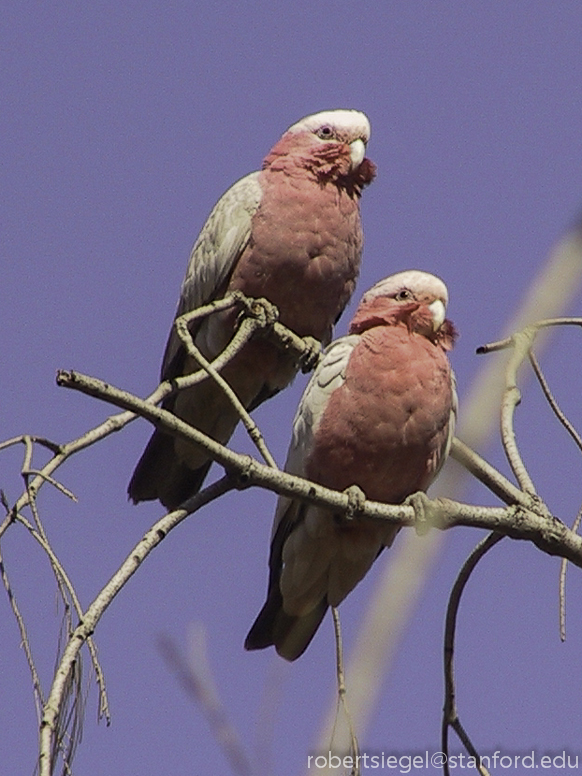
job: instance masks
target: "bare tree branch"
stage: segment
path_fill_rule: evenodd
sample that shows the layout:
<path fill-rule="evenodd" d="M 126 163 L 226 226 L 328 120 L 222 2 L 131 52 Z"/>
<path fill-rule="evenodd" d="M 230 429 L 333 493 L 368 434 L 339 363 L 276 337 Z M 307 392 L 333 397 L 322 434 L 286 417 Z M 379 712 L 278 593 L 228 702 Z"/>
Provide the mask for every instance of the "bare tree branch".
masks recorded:
<path fill-rule="evenodd" d="M 40 437 L 25 435 L 8 440 L 0 445 L 0 450 L 19 443 L 24 445 L 25 451 L 22 472 L 25 482 L 25 491 L 12 508 L 6 504 L 6 517 L 0 526 L 0 538 L 11 525 L 22 522 L 48 555 L 64 603 L 67 638 L 76 638 L 72 631 L 69 596 L 81 622 L 86 621 L 73 588 L 49 543 L 36 508 L 36 497 L 43 484 L 50 483 L 64 494 L 74 499 L 73 494 L 53 477 L 52 473 L 72 455 L 122 428 L 136 417 L 132 412 L 124 412 L 111 418 L 68 444 L 60 445 Z M 282 349 L 295 354 L 298 365 L 305 369 L 310 368 L 318 358 L 320 345 L 308 337 L 305 341 L 277 322 L 273 306 L 264 300 L 248 299 L 237 292 L 228 299 L 219 300 L 187 317 L 191 320 L 237 305 L 242 308 L 240 324 L 227 348 L 210 364 L 206 361 L 198 372 L 160 385 L 145 401 L 155 404 L 174 391 L 182 390 L 203 380 L 212 379 L 220 384 L 234 402 L 239 401 L 218 373 L 256 333 L 279 341 Z M 49 695 L 49 715 L 43 718 L 43 725 L 50 721 L 52 747 L 44 746 L 43 755 L 51 771 L 57 751 L 62 756 L 64 770 L 68 771 L 80 727 L 80 711 L 84 705 L 80 692 L 80 654 L 68 663 L 68 673 L 60 685 L 61 691 L 58 707 L 51 713 Z M 94 644 L 89 633 L 80 643 L 86 640 L 96 673 L 100 698 L 99 715 L 105 714 L 109 724 L 109 716 L 104 676 L 98 661 Z M 32 654 L 5 568 L 3 577 L 27 652 L 34 686 L 40 688 Z M 239 412 L 263 455 L 271 466 L 276 465 L 262 441 L 260 433 L 241 405 Z M 35 443 L 48 448 L 54 455 L 42 469 L 33 468 L 32 463 Z M 30 507 L 36 526 L 35 530 L 21 512 L 26 506 Z M 182 328 L 182 336 L 187 345 L 191 342 L 191 352 L 196 351 L 187 328 Z M 39 702 L 42 703 L 42 695 L 38 695 Z M 177 326 L 184 324 L 178 319 Z"/>
<path fill-rule="evenodd" d="M 560 564 L 559 591 L 559 616 L 560 638 L 563 643 L 566 638 L 566 628 L 565 621 L 566 617 L 565 612 L 565 592 L 566 572 L 568 563 L 567 559 L 563 558 Z M 582 506 L 579 510 L 572 526 L 572 531 L 577 532 L 582 522 Z"/>
<path fill-rule="evenodd" d="M 581 325 L 582 319 L 554 319 L 538 322 L 502 341 L 480 348 L 478 352 L 487 352 L 512 347 L 513 352 L 506 369 L 506 382 L 501 411 L 501 430 L 503 446 L 512 469 L 524 492 L 541 504 L 529 475 L 518 451 L 513 426 L 513 413 L 522 398 L 517 385 L 517 372 L 524 360 L 528 358 L 545 396 L 555 415 L 582 452 L 582 441 L 579 435 L 559 407 L 543 374 L 532 348 L 535 338 L 541 330 L 550 326 L 570 324 Z M 477 546 L 464 565 L 452 590 L 447 611 L 444 648 L 445 668 L 445 698 L 442 727 L 442 747 L 446 756 L 444 767 L 445 776 L 449 775 L 448 754 L 448 730 L 453 728 L 469 754 L 474 757 L 480 773 L 487 774 L 475 748 L 460 720 L 455 703 L 455 690 L 453 664 L 454 642 L 458 609 L 462 593 L 470 575 L 483 555 L 502 538 L 501 534 L 493 532 Z M 567 560 L 562 558 L 559 588 L 559 617 L 561 639 L 565 640 L 565 577 Z M 499 482 L 496 474 L 490 473 L 491 483 L 505 501 L 507 485 Z M 469 466 L 475 467 L 475 460 L 459 447 L 457 454 L 459 460 L 464 452 Z M 577 530 L 582 518 L 582 508 L 574 521 L 573 530 Z"/>
<path fill-rule="evenodd" d="M 441 742 L 442 750 L 446 757 L 444 763 L 444 770 L 445 776 L 450 775 L 448 759 L 449 750 L 448 733 L 450 726 L 454 729 L 466 749 L 478 764 L 478 770 L 483 776 L 487 776 L 488 772 L 480 763 L 480 759 L 478 753 L 461 723 L 458 714 L 455 697 L 454 664 L 454 644 L 458 611 L 462 595 L 470 576 L 480 560 L 489 550 L 503 538 L 501 534 L 491 533 L 477 545 L 463 565 L 455 582 L 449 598 L 445 624 L 444 652 L 445 696 L 443 712 L 441 735 Z"/>
<path fill-rule="evenodd" d="M 582 451 L 582 436 L 579 434 L 560 408 L 541 369 L 539 362 L 531 348 L 528 354 L 531 365 L 549 405 L 559 421 L 564 427 L 574 441 L 581 453 Z"/>
<path fill-rule="evenodd" d="M 357 736 L 354 727 L 352 717 L 350 713 L 346 696 L 347 692 L 345 680 L 343 649 L 343 644 L 341 632 L 341 625 L 339 611 L 337 607 L 331 607 L 334 628 L 334 632 L 336 648 L 336 670 L 338 701 L 339 706 L 343 709 L 347 723 L 350 739 L 350 753 L 353 763 L 350 776 L 360 776 L 361 772 L 359 765 L 359 746 Z"/>
<path fill-rule="evenodd" d="M 105 585 L 84 613 L 82 618 L 72 634 L 65 648 L 44 708 L 40 731 L 39 776 L 51 776 L 53 768 L 52 758 L 54 739 L 58 732 L 58 720 L 63 701 L 67 694 L 67 687 L 79 653 L 83 645 L 91 635 L 102 616 L 115 597 L 152 551 L 165 537 L 168 533 L 188 516 L 233 488 L 233 481 L 227 476 L 209 486 L 183 504 L 181 508 L 165 515 L 152 526 L 129 554 L 118 570 Z"/>
<path fill-rule="evenodd" d="M 331 490 L 312 482 L 265 466 L 247 455 L 235 453 L 187 424 L 166 410 L 152 406 L 137 397 L 103 382 L 76 372 L 61 371 L 58 375 L 58 384 L 107 401 L 141 415 L 165 432 L 204 446 L 211 456 L 233 476 L 237 489 L 260 485 L 279 494 L 301 499 L 345 513 L 354 509 L 349 494 Z M 517 539 L 532 541 L 547 554 L 566 557 L 576 565 L 582 566 L 582 539 L 554 517 L 539 499 L 532 499 L 528 505 L 522 502 L 506 507 L 490 507 L 470 505 L 441 498 L 434 501 L 434 512 L 438 517 L 435 527 L 445 530 L 457 525 L 470 526 L 494 530 Z M 417 522 L 413 507 L 405 505 L 389 505 L 366 500 L 356 516 L 385 520 L 397 525 L 413 525 Z"/>
<path fill-rule="evenodd" d="M 204 307 L 203 314 L 207 315 L 214 311 L 225 309 L 234 304 L 242 304 L 253 317 L 243 319 L 228 346 L 212 363 L 212 367 L 218 372 L 231 360 L 248 341 L 253 334 L 267 326 L 265 334 L 269 339 L 280 340 L 282 348 L 295 353 L 299 364 L 307 369 L 313 366 L 317 358 L 317 347 L 311 338 L 302 338 L 278 322 L 272 323 L 269 318 L 259 312 L 263 307 L 263 301 L 251 299 L 237 292 L 222 300 L 218 300 Z M 54 453 L 54 457 L 42 468 L 32 482 L 28 491 L 23 493 L 14 506 L 16 512 L 24 508 L 28 503 L 29 496 L 37 494 L 44 482 L 49 481 L 53 472 L 58 468 L 72 455 L 94 444 L 114 432 L 120 430 L 138 416 L 134 412 L 123 412 L 108 419 L 79 437 L 67 443 L 60 445 L 40 437 L 24 435 L 0 443 L 0 449 L 19 443 L 25 443 L 29 439 L 48 448 Z M 195 373 L 169 381 L 163 381 L 145 401 L 155 405 L 174 392 L 185 389 L 204 380 L 213 379 L 202 369 Z M 13 519 L 9 513 L 0 526 L 0 539 Z M 190 313 L 186 316 L 191 319 L 195 313 Z"/>
<path fill-rule="evenodd" d="M 25 623 L 12 589 L 0 550 L 0 574 L 3 584 L 8 596 L 9 602 L 17 623 L 20 636 L 20 642 L 25 654 L 27 664 L 31 674 L 33 691 L 36 710 L 39 723 L 41 718 L 41 711 L 44 704 L 44 699 L 41 684 L 28 637 Z"/>
<path fill-rule="evenodd" d="M 199 363 L 202 368 L 218 385 L 226 395 L 238 414 L 247 432 L 261 454 L 265 462 L 273 468 L 278 468 L 257 426 L 243 404 L 228 383 L 220 374 L 218 370 L 207 360 L 196 346 L 189 329 L 189 321 L 193 316 L 186 314 L 176 320 L 175 327 L 179 337 L 184 345 L 189 356 Z M 264 301 L 265 317 L 264 326 L 268 325 L 269 319 L 267 309 L 271 312 L 271 316 L 274 316 L 272 304 L 268 309 Z"/>
<path fill-rule="evenodd" d="M 533 505 L 532 498 L 514 485 L 483 458 L 455 436 L 451 446 L 450 455 L 454 459 L 479 480 L 501 500 L 508 505 L 519 504 L 528 509 Z"/>
<path fill-rule="evenodd" d="M 538 495 L 520 455 L 513 428 L 513 416 L 520 399 L 517 381 L 519 367 L 528 356 L 550 404 L 575 440 L 580 438 L 556 405 L 530 347 L 540 330 L 565 324 L 582 325 L 582 319 L 551 319 L 529 326 L 506 340 L 484 347 L 483 352 L 513 347 L 506 371 L 506 382 L 502 405 L 502 439 L 507 456 L 519 486 L 512 483 L 460 440 L 454 440 L 451 454 L 502 501 L 505 506 L 489 507 L 466 504 L 443 498 L 393 506 L 359 499 L 355 509 L 352 490 L 341 493 L 278 470 L 256 426 L 220 372 L 254 335 L 276 340 L 283 336 L 283 347 L 293 349 L 296 359 L 307 367 L 317 358 L 318 347 L 280 326 L 269 303 L 233 295 L 177 320 L 177 330 L 191 357 L 202 365 L 197 373 L 162 384 L 145 400 L 97 379 L 71 371 L 58 371 L 57 384 L 100 399 L 124 410 L 70 443 L 59 445 L 42 438 L 24 435 L 0 444 L 0 449 L 19 443 L 24 445 L 23 475 L 26 489 L 0 525 L 0 538 L 10 525 L 21 522 L 40 544 L 50 560 L 65 607 L 66 639 L 51 690 L 41 712 L 40 775 L 50 776 L 58 749 L 66 770 L 70 765 L 82 714 L 80 650 L 87 642 L 98 676 L 102 709 L 107 709 L 104 682 L 91 639 L 93 631 L 112 600 L 162 539 L 189 515 L 230 490 L 255 486 L 332 509 L 346 520 L 383 520 L 399 526 L 427 527 L 426 517 L 431 525 L 443 531 L 458 525 L 485 528 L 495 533 L 469 557 L 455 585 L 449 605 L 445 651 L 447 676 L 446 729 L 453 727 L 471 754 L 475 750 L 458 718 L 454 702 L 453 649 L 458 606 L 464 586 L 479 558 L 503 536 L 530 541 L 547 554 L 559 556 L 582 568 L 582 538 L 552 515 Z M 36 496 L 44 483 L 50 483 L 66 495 L 73 495 L 52 476 L 54 472 L 67 458 L 126 425 L 139 415 L 166 433 L 203 446 L 225 470 L 227 475 L 157 521 L 130 553 L 86 610 L 82 611 L 72 584 L 50 545 L 36 507 Z M 156 404 L 169 394 L 210 378 L 219 384 L 234 405 L 268 466 L 247 455 L 236 454 Z M 203 315 L 240 305 L 242 320 L 226 350 L 210 364 L 195 346 L 189 327 Z M 36 443 L 49 449 L 54 455 L 42 468 L 32 466 Z M 341 701 L 345 701 L 341 644 L 338 640 L 338 678 Z M 23 516 L 25 506 L 31 509 L 34 525 Z M 5 587 L 13 599 L 10 584 L 3 568 Z M 351 733 L 353 752 L 358 752 L 353 728 Z M 34 662 L 29 658 L 36 693 Z M 72 619 L 73 608 L 79 621 L 75 628 Z M 38 703 L 43 703 L 38 683 Z M 20 619 L 21 634 L 25 623 Z"/>

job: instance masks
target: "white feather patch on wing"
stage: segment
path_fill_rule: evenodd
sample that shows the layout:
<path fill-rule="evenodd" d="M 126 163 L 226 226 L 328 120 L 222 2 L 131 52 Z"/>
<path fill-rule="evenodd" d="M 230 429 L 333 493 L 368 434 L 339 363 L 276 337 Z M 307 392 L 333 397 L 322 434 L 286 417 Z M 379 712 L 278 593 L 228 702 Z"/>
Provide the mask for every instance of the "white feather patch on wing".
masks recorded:
<path fill-rule="evenodd" d="M 228 189 L 214 207 L 204 225 L 192 249 L 177 308 L 176 317 L 199 307 L 213 300 L 230 273 L 248 243 L 251 231 L 251 220 L 261 201 L 262 193 L 258 171 L 245 176 Z M 172 328 L 165 351 L 162 368 L 163 377 L 181 345 L 180 341 Z"/>
<path fill-rule="evenodd" d="M 305 463 L 313 444 L 313 440 L 326 405 L 333 392 L 342 385 L 345 379 L 345 370 L 351 354 L 360 339 L 359 335 L 348 335 L 335 341 L 327 347 L 303 394 L 294 419 L 292 439 L 288 451 L 284 470 L 297 476 L 305 476 Z M 290 508 L 292 499 L 280 495 L 277 504 L 272 533 L 273 537 L 280 522 L 284 517 L 293 520 L 298 510 Z"/>

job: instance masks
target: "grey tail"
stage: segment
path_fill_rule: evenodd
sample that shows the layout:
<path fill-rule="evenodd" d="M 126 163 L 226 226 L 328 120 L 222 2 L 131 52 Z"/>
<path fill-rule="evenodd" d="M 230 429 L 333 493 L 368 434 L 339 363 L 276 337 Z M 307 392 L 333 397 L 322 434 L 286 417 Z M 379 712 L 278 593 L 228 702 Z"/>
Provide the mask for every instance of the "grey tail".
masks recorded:
<path fill-rule="evenodd" d="M 278 654 L 289 661 L 293 661 L 300 657 L 307 648 L 315 634 L 328 608 L 328 604 L 325 598 L 308 614 L 300 616 L 287 615 L 284 611 L 278 581 L 270 587 L 267 599 L 249 632 L 244 643 L 245 649 L 250 650 L 262 649 L 274 645 Z"/>
<path fill-rule="evenodd" d="M 199 491 L 213 461 L 208 461 L 196 470 L 191 469 L 177 459 L 174 449 L 173 437 L 156 430 L 150 439 L 132 475 L 128 488 L 128 494 L 135 504 L 142 501 L 159 499 L 163 506 L 170 510 L 176 509 L 182 502 Z"/>

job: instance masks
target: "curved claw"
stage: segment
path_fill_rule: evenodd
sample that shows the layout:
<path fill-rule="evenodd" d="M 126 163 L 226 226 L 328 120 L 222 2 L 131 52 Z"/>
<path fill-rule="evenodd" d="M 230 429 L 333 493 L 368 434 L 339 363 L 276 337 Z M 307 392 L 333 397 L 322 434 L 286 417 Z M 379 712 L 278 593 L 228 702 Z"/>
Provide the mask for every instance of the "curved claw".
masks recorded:
<path fill-rule="evenodd" d="M 345 495 L 348 497 L 348 508 L 345 515 L 346 519 L 351 520 L 355 516 L 362 511 L 366 500 L 366 495 L 360 487 L 356 485 L 352 485 L 344 490 Z"/>
<path fill-rule="evenodd" d="M 418 491 L 405 499 L 404 504 L 413 507 L 415 514 L 415 528 L 417 535 L 421 536 L 427 534 L 430 528 L 439 522 L 440 514 L 440 508 L 436 501 L 429 499 L 427 495 L 422 491 Z"/>
<path fill-rule="evenodd" d="M 279 318 L 279 312 L 278 307 L 265 298 L 254 299 L 251 309 L 252 314 L 261 321 L 264 327 L 272 326 Z"/>
<path fill-rule="evenodd" d="M 313 370 L 318 364 L 322 353 L 320 341 L 310 336 L 302 337 L 306 349 L 299 359 L 299 363 L 302 373 L 307 373 Z"/>
<path fill-rule="evenodd" d="M 245 317 L 250 317 L 259 321 L 260 328 L 267 328 L 277 322 L 279 318 L 279 311 L 276 305 L 264 298 L 247 297 L 237 291 L 231 293 L 241 307 L 241 312 L 238 318 L 238 324 Z"/>

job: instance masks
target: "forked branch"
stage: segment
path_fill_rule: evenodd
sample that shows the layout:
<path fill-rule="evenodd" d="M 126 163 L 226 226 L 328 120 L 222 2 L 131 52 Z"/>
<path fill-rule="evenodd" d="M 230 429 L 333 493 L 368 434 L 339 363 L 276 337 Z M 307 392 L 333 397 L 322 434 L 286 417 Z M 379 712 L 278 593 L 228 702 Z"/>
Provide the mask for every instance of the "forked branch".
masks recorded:
<path fill-rule="evenodd" d="M 507 504 L 518 504 L 527 509 L 528 502 L 534 513 L 543 512 L 549 522 L 557 523 L 538 496 L 518 449 L 513 423 L 515 411 L 521 399 L 521 395 L 517 383 L 518 372 L 524 361 L 528 359 L 550 407 L 564 428 L 582 453 L 582 438 L 560 408 L 541 369 L 533 350 L 533 345 L 538 334 L 548 327 L 568 325 L 582 326 L 582 318 L 561 318 L 541 321 L 531 325 L 507 339 L 481 347 L 477 353 L 487 353 L 508 348 L 514 349 L 506 369 L 506 378 L 501 410 L 501 438 L 507 458 L 522 490 L 516 488 L 491 467 L 456 440 L 450 453 Z M 449 598 L 445 625 L 444 648 L 445 695 L 442 724 L 442 750 L 445 755 L 444 770 L 445 776 L 449 776 L 448 756 L 449 752 L 449 728 L 454 729 L 466 750 L 474 760 L 476 769 L 483 776 L 489 775 L 461 721 L 455 701 L 454 652 L 458 610 L 463 592 L 471 574 L 484 555 L 505 536 L 502 532 L 494 531 L 478 544 L 464 564 L 455 582 Z M 560 638 L 565 639 L 565 576 L 568 558 L 562 554 L 559 587 Z M 582 509 L 574 521 L 571 533 L 577 532 L 582 518 Z"/>

